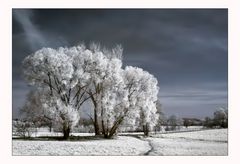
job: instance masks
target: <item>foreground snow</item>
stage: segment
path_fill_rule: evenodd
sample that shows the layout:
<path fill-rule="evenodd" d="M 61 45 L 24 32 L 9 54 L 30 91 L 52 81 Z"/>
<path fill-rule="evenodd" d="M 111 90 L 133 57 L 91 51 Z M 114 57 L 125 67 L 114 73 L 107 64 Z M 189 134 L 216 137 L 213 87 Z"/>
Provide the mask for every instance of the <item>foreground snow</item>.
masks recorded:
<path fill-rule="evenodd" d="M 79 141 L 78 142 L 72 141 L 24 141 L 14 140 L 13 143 L 13 155 L 138 155 L 142 154 L 148 150 L 150 149 L 150 148 L 147 142 L 136 139 L 136 138 L 124 136 L 120 136 L 116 138 L 118 139 L 104 140 Z"/>
<path fill-rule="evenodd" d="M 135 134 L 135 137 L 131 136 L 120 136 L 115 139 L 108 140 L 104 139 L 100 140 L 74 141 L 35 141 L 17 140 L 13 140 L 13 155 L 227 155 L 227 129 L 219 129 L 217 130 L 210 130 L 191 132 L 176 133 L 166 134 L 157 134 L 150 137 L 145 138 L 141 137 L 137 134 Z M 83 134 L 75 134 L 79 136 Z"/>

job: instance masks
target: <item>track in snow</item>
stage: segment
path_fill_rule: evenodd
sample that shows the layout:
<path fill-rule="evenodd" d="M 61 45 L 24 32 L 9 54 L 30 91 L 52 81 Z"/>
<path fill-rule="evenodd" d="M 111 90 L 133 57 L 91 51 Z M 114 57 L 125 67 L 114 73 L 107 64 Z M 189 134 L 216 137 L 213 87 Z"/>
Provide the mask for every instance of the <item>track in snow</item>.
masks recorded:
<path fill-rule="evenodd" d="M 143 155 L 148 156 L 154 149 L 154 147 L 150 140 L 146 139 L 143 139 L 143 136 L 130 135 L 132 136 L 130 137 L 133 137 L 145 142 L 148 142 L 148 144 L 150 148 L 149 150 L 144 153 L 139 154 L 139 155 Z"/>
<path fill-rule="evenodd" d="M 154 149 L 154 147 L 150 140 L 146 140 L 151 148 L 150 150 L 143 154 L 144 155 L 148 156 Z"/>

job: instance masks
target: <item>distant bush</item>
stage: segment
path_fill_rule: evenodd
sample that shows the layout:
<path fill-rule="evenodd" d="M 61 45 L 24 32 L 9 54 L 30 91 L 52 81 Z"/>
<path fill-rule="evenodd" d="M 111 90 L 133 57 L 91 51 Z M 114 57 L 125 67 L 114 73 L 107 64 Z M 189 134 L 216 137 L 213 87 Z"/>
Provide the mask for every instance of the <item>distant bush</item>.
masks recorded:
<path fill-rule="evenodd" d="M 171 115 L 167 120 L 165 131 L 171 131 L 178 130 L 181 128 L 179 127 L 183 125 L 183 123 L 182 119 L 181 119 L 174 115 Z"/>
<path fill-rule="evenodd" d="M 15 135 L 21 137 L 25 138 L 30 137 L 31 137 L 31 136 L 34 132 L 33 124 L 34 123 L 21 121 L 17 120 L 19 121 L 14 121 L 13 124 L 13 130 Z"/>
<path fill-rule="evenodd" d="M 213 118 L 207 117 L 205 119 L 203 125 L 208 128 L 228 128 L 228 110 L 223 108 L 220 108 L 220 109 L 214 112 L 214 114 Z"/>
<path fill-rule="evenodd" d="M 213 120 L 215 125 L 220 127 L 223 128 L 227 128 L 228 126 L 228 112 L 225 108 L 225 110 L 221 108 L 221 109 L 218 110 L 214 112 L 214 116 Z"/>

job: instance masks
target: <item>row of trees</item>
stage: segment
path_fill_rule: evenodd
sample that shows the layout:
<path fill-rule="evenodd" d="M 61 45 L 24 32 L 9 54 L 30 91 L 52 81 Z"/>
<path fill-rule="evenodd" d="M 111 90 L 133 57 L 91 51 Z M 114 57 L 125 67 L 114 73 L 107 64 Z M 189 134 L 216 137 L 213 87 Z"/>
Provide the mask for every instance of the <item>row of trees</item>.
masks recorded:
<path fill-rule="evenodd" d="M 92 109 L 89 105 L 89 115 L 92 121 L 96 135 L 102 135 L 106 138 L 110 138 L 116 133 L 120 126 L 126 124 L 134 126 L 142 125 L 146 135 L 157 122 L 159 115 L 156 108 L 157 98 L 159 88 L 157 79 L 154 76 L 140 68 L 129 66 L 122 68 L 122 54 L 123 50 L 121 46 L 117 46 L 111 50 L 103 49 L 97 44 L 92 43 L 87 49 L 83 44 L 74 47 L 53 49 L 51 48 L 44 48 L 25 58 L 23 62 L 23 70 L 24 76 L 30 85 L 35 86 L 33 91 L 29 95 L 28 100 L 22 110 L 26 117 L 33 120 L 34 124 L 45 124 L 51 128 L 54 123 L 61 127 L 64 139 L 67 139 L 73 127 L 79 122 L 80 116 L 80 112 L 84 103 L 91 102 Z"/>
<path fill-rule="evenodd" d="M 226 108 L 221 107 L 213 113 L 213 117 L 207 117 L 203 120 L 195 118 L 183 118 L 181 119 L 173 115 L 168 118 L 163 119 L 162 123 L 161 124 L 166 126 L 168 130 L 174 130 L 178 127 L 181 126 L 185 126 L 186 128 L 190 126 L 203 126 L 209 128 L 228 128 L 228 109 Z"/>

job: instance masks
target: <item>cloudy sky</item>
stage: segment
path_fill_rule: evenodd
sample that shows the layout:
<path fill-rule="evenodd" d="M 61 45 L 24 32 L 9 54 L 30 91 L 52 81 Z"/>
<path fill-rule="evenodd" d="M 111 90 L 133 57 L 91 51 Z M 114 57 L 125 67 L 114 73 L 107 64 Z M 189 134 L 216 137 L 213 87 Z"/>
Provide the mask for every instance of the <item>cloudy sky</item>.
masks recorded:
<path fill-rule="evenodd" d="M 161 100 L 164 112 L 168 115 L 174 114 L 180 117 L 195 117 L 202 118 L 206 116 L 210 116 L 218 107 L 227 106 L 228 94 L 227 95 L 228 79 L 228 11 L 225 9 L 146 9 L 139 10 L 123 9 L 77 9 L 35 10 L 13 9 L 12 31 L 13 79 L 13 118 L 18 117 L 19 108 L 24 104 L 26 94 L 31 90 L 22 77 L 21 68 L 21 61 L 28 55 L 42 47 L 46 47 L 73 46 L 81 42 L 89 43 L 93 41 L 99 42 L 106 47 L 110 48 L 117 44 L 122 44 L 124 48 L 124 55 L 123 59 L 124 65 L 129 65 L 141 67 L 157 77 L 160 87 L 160 91 L 159 95 Z"/>

